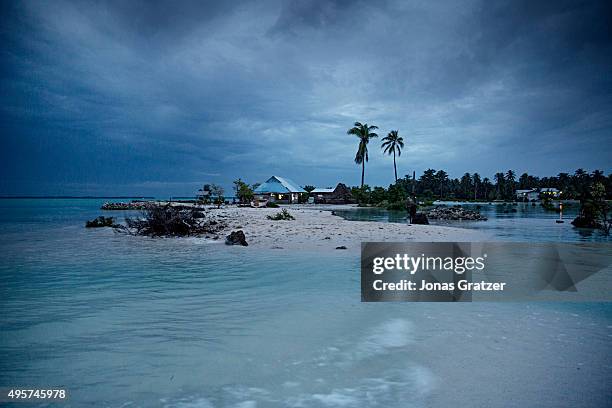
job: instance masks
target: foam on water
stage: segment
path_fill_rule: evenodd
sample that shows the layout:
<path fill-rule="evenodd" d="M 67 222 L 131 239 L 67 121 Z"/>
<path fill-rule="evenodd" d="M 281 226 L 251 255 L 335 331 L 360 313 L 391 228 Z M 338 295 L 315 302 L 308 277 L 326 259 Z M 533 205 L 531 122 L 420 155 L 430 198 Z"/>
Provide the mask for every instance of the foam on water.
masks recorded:
<path fill-rule="evenodd" d="M 391 349 L 404 347 L 413 341 L 412 334 L 413 328 L 410 321 L 403 319 L 391 319 L 373 330 L 371 334 L 362 341 L 356 348 L 356 353 L 362 357 L 368 357 L 387 352 Z"/>
<path fill-rule="evenodd" d="M 193 404 L 206 403 L 213 407 L 261 406 L 270 407 L 367 407 L 417 407 L 422 406 L 427 395 L 433 390 L 434 376 L 428 369 L 411 361 L 412 324 L 408 320 L 395 318 L 387 320 L 368 329 L 362 338 L 349 341 L 342 339 L 337 343 L 323 348 L 305 361 L 299 360 L 286 361 L 277 369 L 281 372 L 290 373 L 282 387 L 267 388 L 239 385 L 221 387 L 215 390 L 210 390 L 205 396 L 193 395 Z M 188 406 L 170 402 L 166 407 Z M 181 398 L 180 404 L 190 403 Z"/>

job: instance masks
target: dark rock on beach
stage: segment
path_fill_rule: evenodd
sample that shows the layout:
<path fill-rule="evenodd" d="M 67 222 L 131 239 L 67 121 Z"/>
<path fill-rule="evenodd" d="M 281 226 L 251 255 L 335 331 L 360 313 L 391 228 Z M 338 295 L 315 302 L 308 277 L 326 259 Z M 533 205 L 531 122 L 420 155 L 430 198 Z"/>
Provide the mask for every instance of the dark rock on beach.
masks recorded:
<path fill-rule="evenodd" d="M 226 242 L 225 240 L 226 245 L 235 245 L 248 246 L 244 232 L 241 230 L 237 230 L 239 231 L 234 231 L 229 234 L 226 238 Z"/>
<path fill-rule="evenodd" d="M 339 246 L 334 249 L 341 250 L 345 250 L 348 248 L 345 246 Z"/>
<path fill-rule="evenodd" d="M 413 216 L 412 221 L 411 223 L 414 224 L 425 225 L 429 225 L 429 222 L 426 214 L 421 212 L 422 213 L 417 213 Z"/>

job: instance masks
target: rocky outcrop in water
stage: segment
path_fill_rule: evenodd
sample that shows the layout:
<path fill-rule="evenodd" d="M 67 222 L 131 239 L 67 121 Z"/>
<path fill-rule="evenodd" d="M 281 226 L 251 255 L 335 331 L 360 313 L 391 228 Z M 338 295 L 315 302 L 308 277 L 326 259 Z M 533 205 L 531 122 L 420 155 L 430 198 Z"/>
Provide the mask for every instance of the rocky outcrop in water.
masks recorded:
<path fill-rule="evenodd" d="M 598 229 L 602 227 L 602 224 L 595 220 L 594 219 L 578 215 L 571 223 L 571 224 L 578 228 L 585 228 Z"/>
<path fill-rule="evenodd" d="M 147 202 L 137 201 L 135 202 L 105 202 L 101 207 L 102 210 L 144 210 L 152 204 Z"/>
<path fill-rule="evenodd" d="M 248 246 L 244 232 L 241 230 L 237 230 L 239 231 L 232 231 L 226 238 L 226 242 L 225 240 L 226 245 L 235 245 Z"/>
<path fill-rule="evenodd" d="M 488 219 L 483 216 L 478 212 L 465 209 L 461 207 L 456 206 L 452 207 L 447 207 L 439 206 L 435 208 L 425 212 L 426 216 L 431 219 L 448 220 L 456 220 L 485 221 Z"/>

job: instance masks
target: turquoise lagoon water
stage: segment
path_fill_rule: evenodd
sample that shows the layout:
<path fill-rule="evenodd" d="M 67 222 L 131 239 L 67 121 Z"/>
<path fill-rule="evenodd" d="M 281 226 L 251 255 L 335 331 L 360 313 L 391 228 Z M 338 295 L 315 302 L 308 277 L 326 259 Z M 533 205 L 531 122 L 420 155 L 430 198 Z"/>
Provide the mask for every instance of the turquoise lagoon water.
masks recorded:
<path fill-rule="evenodd" d="M 197 239 L 153 239 L 116 234 L 108 229 L 86 230 L 83 222 L 101 214 L 98 209 L 103 200 L 0 200 L 0 387 L 64 387 L 71 397 L 62 407 L 340 407 L 551 406 L 605 406 L 612 398 L 612 308 L 607 304 L 488 304 L 371 304 L 359 302 L 359 259 L 340 251 L 329 254 L 293 253 L 278 250 L 260 251 Z"/>
<path fill-rule="evenodd" d="M 430 220 L 431 224 L 445 225 L 482 230 L 499 241 L 530 242 L 612 242 L 612 238 L 598 230 L 574 228 L 570 222 L 576 217 L 579 209 L 579 203 L 566 204 L 563 213 L 563 223 L 555 223 L 559 218 L 559 214 L 553 211 L 546 211 L 538 204 L 534 206 L 530 203 L 518 203 L 514 205 L 503 205 L 499 203 L 481 203 L 445 202 L 440 205 L 446 206 L 459 205 L 467 209 L 479 211 L 483 215 L 487 217 L 488 221 L 446 221 Z M 335 210 L 336 214 L 346 219 L 368 221 L 406 223 L 406 211 L 391 211 L 375 208 L 356 208 L 348 210 Z M 512 212 L 513 208 L 517 212 Z"/>

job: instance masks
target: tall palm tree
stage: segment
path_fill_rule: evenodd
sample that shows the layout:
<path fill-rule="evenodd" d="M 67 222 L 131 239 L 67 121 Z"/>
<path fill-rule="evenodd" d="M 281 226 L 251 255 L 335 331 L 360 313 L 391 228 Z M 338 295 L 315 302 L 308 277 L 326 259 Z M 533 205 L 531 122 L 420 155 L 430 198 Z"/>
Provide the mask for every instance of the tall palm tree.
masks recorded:
<path fill-rule="evenodd" d="M 487 201 L 489 199 L 488 194 L 489 190 L 489 186 L 491 185 L 489 178 L 485 177 L 482 181 L 484 189 L 484 197 Z"/>
<path fill-rule="evenodd" d="M 516 179 L 515 178 L 515 172 L 512 170 L 508 170 L 505 177 L 507 184 L 507 188 L 509 188 L 509 195 L 508 193 L 509 198 L 514 198 L 515 183 Z"/>
<path fill-rule="evenodd" d="M 368 127 L 367 123 L 363 124 L 359 122 L 355 122 L 354 127 L 348 130 L 346 134 L 357 136 L 360 140 L 358 150 L 355 157 L 355 164 L 362 164 L 361 186 L 362 188 L 364 184 L 365 164 L 368 160 L 368 151 L 367 146 L 369 142 L 370 138 L 378 137 L 377 133 L 373 132 L 375 130 L 379 128 L 373 125 Z"/>
<path fill-rule="evenodd" d="M 480 175 L 478 173 L 474 173 L 472 176 L 472 179 L 474 187 L 474 200 L 478 199 L 477 198 L 477 196 L 478 186 L 482 183 Z"/>
<path fill-rule="evenodd" d="M 444 170 L 440 170 L 436 172 L 435 177 L 437 182 L 439 186 L 440 195 L 440 199 L 444 198 L 443 197 L 443 190 L 445 186 L 448 182 L 448 175 Z"/>
<path fill-rule="evenodd" d="M 393 154 L 393 162 L 394 166 L 395 182 L 397 183 L 396 153 L 397 151 L 397 157 L 401 156 L 401 148 L 404 148 L 403 138 L 398 135 L 398 130 L 393 130 L 388 133 L 388 135 L 382 139 L 383 142 L 381 146 L 384 150 L 384 153 Z"/>
<path fill-rule="evenodd" d="M 505 189 L 505 177 L 503 172 L 497 172 L 499 173 L 495 173 L 494 178 L 496 185 L 497 194 L 496 197 L 498 199 L 502 199 L 503 192 Z"/>

